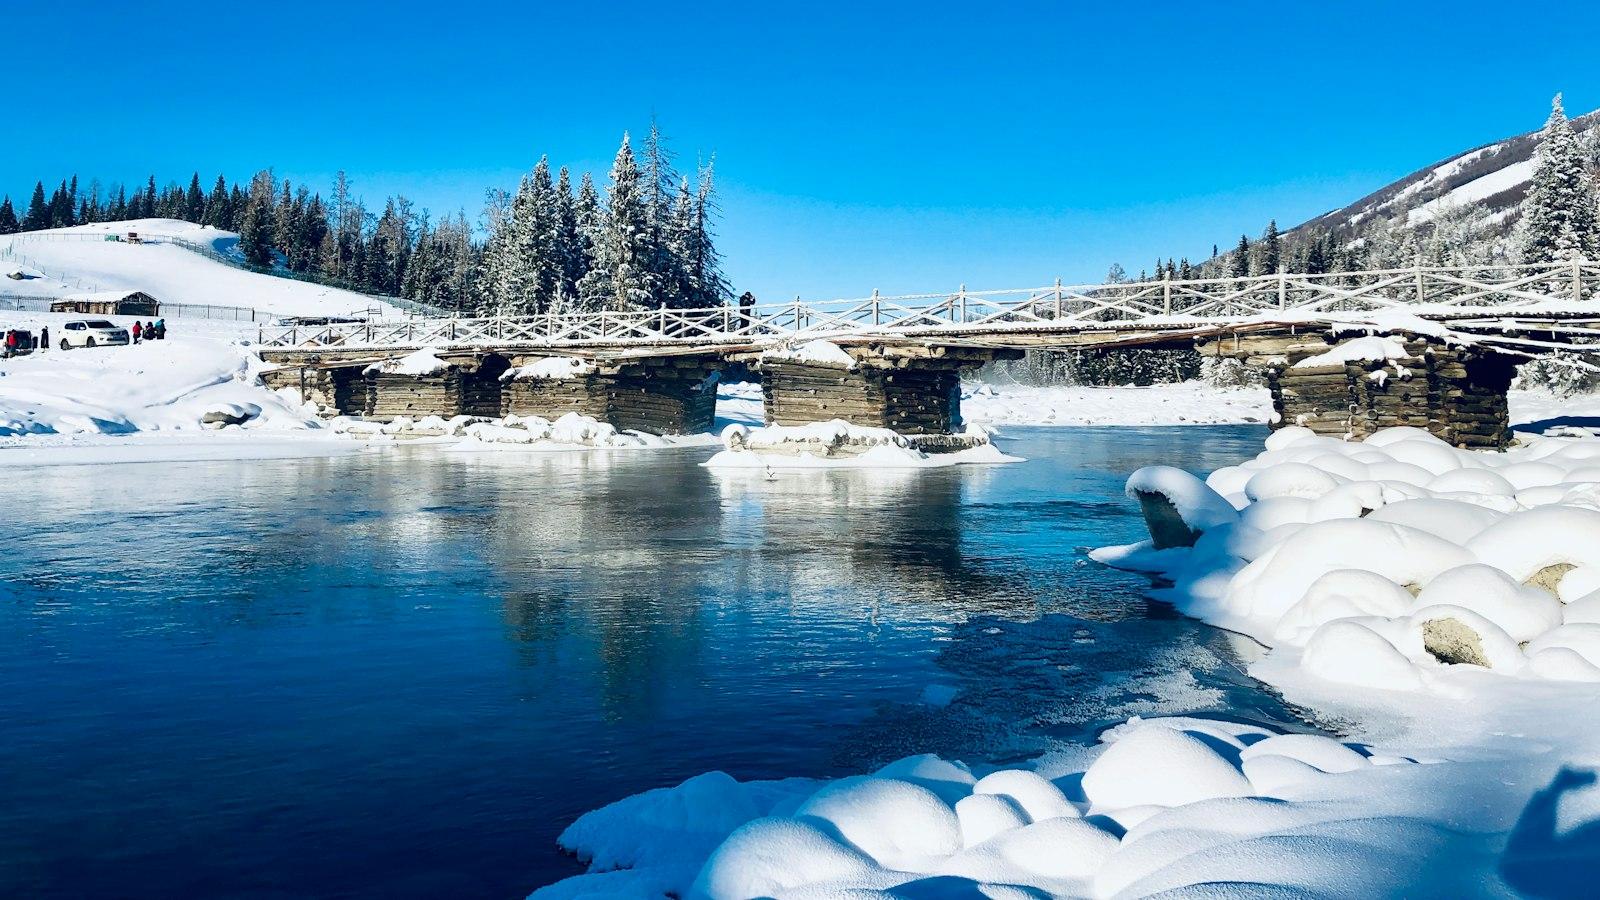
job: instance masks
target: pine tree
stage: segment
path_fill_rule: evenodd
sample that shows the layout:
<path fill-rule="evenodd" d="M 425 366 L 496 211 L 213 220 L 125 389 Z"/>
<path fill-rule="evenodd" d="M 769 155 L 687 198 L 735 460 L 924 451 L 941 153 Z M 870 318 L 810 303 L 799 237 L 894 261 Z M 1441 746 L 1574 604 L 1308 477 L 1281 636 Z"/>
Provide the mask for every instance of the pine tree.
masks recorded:
<path fill-rule="evenodd" d="M 699 173 L 693 224 L 694 234 L 693 253 L 688 262 L 697 295 L 689 305 L 703 307 L 717 306 L 732 297 L 732 289 L 721 272 L 721 257 L 715 246 L 711 225 L 717 214 L 714 187 L 714 159 Z"/>
<path fill-rule="evenodd" d="M 229 196 L 225 179 L 219 173 L 213 188 L 206 201 L 202 220 L 203 224 L 219 229 L 227 229 L 231 219 L 229 212 Z"/>
<path fill-rule="evenodd" d="M 185 196 L 185 208 L 183 218 L 188 221 L 198 224 L 204 222 L 205 212 L 205 197 L 196 171 L 192 176 L 188 190 Z"/>
<path fill-rule="evenodd" d="M 42 181 L 36 181 L 36 185 L 33 191 L 28 208 L 21 225 L 21 231 L 30 231 L 48 228 L 50 223 L 50 211 L 46 203 Z"/>
<path fill-rule="evenodd" d="M 19 223 L 8 194 L 0 202 L 0 235 L 13 234 L 19 232 Z"/>
<path fill-rule="evenodd" d="M 642 168 L 639 194 L 645 217 L 645 239 L 641 261 L 643 293 L 652 298 L 652 303 L 683 305 L 685 301 L 678 293 L 684 286 L 683 262 L 674 256 L 674 205 L 679 179 L 672 166 L 672 156 L 656 121 L 652 119 L 642 150 Z"/>
<path fill-rule="evenodd" d="M 624 134 L 623 140 L 611 168 L 606 210 L 595 244 L 595 261 L 580 287 L 580 294 L 590 308 L 618 310 L 654 307 L 660 299 L 651 293 L 651 279 L 648 267 L 653 249 L 646 195 L 641 184 L 641 174 L 634 157 L 628 135 Z"/>
<path fill-rule="evenodd" d="M 578 295 L 577 286 L 585 271 L 587 263 L 579 231 L 576 203 L 572 190 L 569 171 L 564 165 L 560 170 L 554 190 L 553 238 L 554 250 L 560 269 L 558 288 L 552 303 L 552 309 L 557 312 L 567 311 L 577 303 Z"/>
<path fill-rule="evenodd" d="M 479 262 L 477 281 L 481 289 L 478 313 L 485 315 L 505 314 L 501 286 L 507 278 L 505 270 L 510 263 L 509 245 L 511 240 L 510 225 L 512 197 L 502 190 L 491 189 L 486 192 L 482 226 L 488 237 Z"/>
<path fill-rule="evenodd" d="M 603 239 L 604 215 L 598 192 L 589 173 L 585 172 L 581 177 L 574 207 L 578 241 L 579 261 L 577 267 L 577 300 L 580 308 L 590 311 L 603 307 L 603 296 L 609 289 L 609 284 L 604 275 L 599 273 L 598 248 Z"/>
<path fill-rule="evenodd" d="M 1234 252 L 1234 258 L 1232 262 L 1232 276 L 1236 278 L 1243 278 L 1251 275 L 1251 248 L 1247 236 L 1241 235 L 1239 242 Z"/>
<path fill-rule="evenodd" d="M 1600 224 L 1597 220 L 1596 192 L 1585 164 L 1583 149 L 1563 110 L 1561 95 L 1557 93 L 1538 148 L 1538 162 L 1523 210 L 1522 256 L 1526 263 L 1549 263 L 1581 258 L 1600 259 Z"/>
<path fill-rule="evenodd" d="M 1265 229 L 1260 243 L 1261 253 L 1261 261 L 1260 274 L 1276 274 L 1282 266 L 1282 258 L 1280 238 L 1275 219 L 1271 219 Z"/>
<path fill-rule="evenodd" d="M 556 194 L 547 158 L 541 156 L 529 179 L 530 196 L 526 208 L 526 220 L 520 224 L 519 239 L 526 266 L 529 292 L 524 307 L 524 314 L 542 313 L 551 309 L 559 294 L 566 271 L 565 262 L 560 256 Z"/>
<path fill-rule="evenodd" d="M 274 215 L 275 179 L 271 170 L 263 170 L 252 179 L 250 193 L 246 199 L 239 226 L 239 248 L 248 264 L 263 268 L 270 267 L 274 261 L 273 250 L 274 237 L 273 233 Z"/>

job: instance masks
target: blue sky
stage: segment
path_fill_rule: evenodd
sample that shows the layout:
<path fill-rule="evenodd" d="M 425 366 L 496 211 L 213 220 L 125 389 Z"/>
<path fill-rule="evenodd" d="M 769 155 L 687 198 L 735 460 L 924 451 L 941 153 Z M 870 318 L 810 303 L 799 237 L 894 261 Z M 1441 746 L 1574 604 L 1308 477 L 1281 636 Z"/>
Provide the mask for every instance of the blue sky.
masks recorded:
<path fill-rule="evenodd" d="M 22 203 L 34 180 L 97 176 L 104 181 L 247 175 L 261 167 L 322 190 L 343 167 L 371 206 L 398 191 L 437 213 L 462 208 L 476 218 L 486 186 L 509 186 L 541 156 L 602 175 L 624 129 L 641 132 L 654 114 L 685 163 L 715 153 L 723 207 L 720 242 L 733 283 L 766 299 L 1028 286 L 1097 279 L 1114 260 L 1135 273 L 1161 255 L 1201 257 L 1276 218 L 1285 227 L 1342 204 L 1443 156 L 1541 125 L 1551 93 L 1562 89 L 1574 114 L 1600 106 L 1600 72 L 1583 37 L 1600 28 L 1600 4 L 1382 3 L 1052 3 L 654 4 L 175 2 L 69 4 L 8 0 L 3 16 L 12 49 L 0 187 Z"/>

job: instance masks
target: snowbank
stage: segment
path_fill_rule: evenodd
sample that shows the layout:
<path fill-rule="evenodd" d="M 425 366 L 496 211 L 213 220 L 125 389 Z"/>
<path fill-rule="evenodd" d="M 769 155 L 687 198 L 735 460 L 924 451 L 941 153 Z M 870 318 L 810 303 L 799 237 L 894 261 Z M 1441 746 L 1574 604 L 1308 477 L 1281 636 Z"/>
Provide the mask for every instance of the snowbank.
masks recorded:
<path fill-rule="evenodd" d="M 908 757 L 870 774 L 821 783 L 805 780 L 739 783 L 718 772 L 626 799 L 585 815 L 561 835 L 561 844 L 591 865 L 591 873 L 534 892 L 533 900 L 598 895 L 735 900 L 757 897 L 845 897 L 881 900 L 911 897 L 1145 896 L 1162 890 L 1219 881 L 1281 885 L 1328 896 L 1392 895 L 1421 876 L 1431 895 L 1479 894 L 1499 883 L 1485 837 L 1474 830 L 1440 831 L 1436 810 L 1416 806 L 1438 787 L 1431 767 L 1323 736 L 1279 734 L 1264 728 L 1207 719 L 1134 719 L 1105 733 L 1101 743 L 1067 765 L 982 771 L 931 756 Z M 1373 801 L 1362 805 L 1338 796 L 1335 785 L 1352 786 Z"/>
<path fill-rule="evenodd" d="M 837 419 L 799 426 L 747 426 L 739 423 L 726 426 L 720 437 L 725 448 L 702 465 L 714 469 L 907 469 L 936 468 L 962 464 L 1013 463 L 1023 460 L 1003 454 L 993 445 L 986 430 L 973 426 L 962 436 L 905 436 L 886 428 L 865 427 Z M 948 452 L 927 452 L 935 447 Z"/>
<path fill-rule="evenodd" d="M 37 353 L 0 362 L 0 445 L 16 445 L 27 436 L 36 443 L 38 436 L 68 437 L 102 435 L 127 435 L 139 432 L 197 432 L 218 429 L 301 431 L 319 428 L 319 423 L 293 401 L 264 388 L 255 375 L 260 362 L 241 347 L 200 337 L 175 337 L 169 340 L 126 347 L 111 347 Z"/>

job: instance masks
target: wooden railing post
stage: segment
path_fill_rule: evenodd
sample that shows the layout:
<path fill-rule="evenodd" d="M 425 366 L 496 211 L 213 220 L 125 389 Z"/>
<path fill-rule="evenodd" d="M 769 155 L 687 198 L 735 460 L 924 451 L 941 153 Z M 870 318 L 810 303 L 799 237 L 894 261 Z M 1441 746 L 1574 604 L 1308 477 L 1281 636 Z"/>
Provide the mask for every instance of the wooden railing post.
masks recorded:
<path fill-rule="evenodd" d="M 1287 273 L 1281 266 L 1278 273 L 1278 309 L 1283 312 L 1287 307 Z"/>
<path fill-rule="evenodd" d="M 796 295 L 794 302 L 794 309 L 793 316 L 794 328 L 796 332 L 803 330 L 801 309 L 802 311 L 802 305 L 800 296 Z"/>
<path fill-rule="evenodd" d="M 1058 320 L 1062 318 L 1062 314 L 1063 310 L 1062 305 L 1063 300 L 1061 279 L 1057 277 L 1055 284 L 1054 309 L 1054 318 Z"/>
<path fill-rule="evenodd" d="M 1414 266 L 1415 276 L 1416 302 L 1420 305 L 1425 301 L 1425 292 L 1424 279 L 1420 256 Z"/>
<path fill-rule="evenodd" d="M 1170 315 L 1172 307 L 1171 281 L 1171 277 L 1170 273 L 1164 271 L 1162 276 L 1163 284 L 1163 315 Z"/>
<path fill-rule="evenodd" d="M 961 284 L 958 294 L 960 307 L 959 318 L 959 324 L 965 324 L 967 320 L 967 305 L 966 288 L 964 284 Z"/>
<path fill-rule="evenodd" d="M 666 304 L 663 302 L 658 305 L 658 335 L 665 338 L 667 321 L 666 310 Z"/>
<path fill-rule="evenodd" d="M 1573 287 L 1572 300 L 1583 300 L 1582 277 L 1582 269 L 1583 257 L 1580 255 L 1574 257 L 1572 261 L 1572 289 Z"/>
<path fill-rule="evenodd" d="M 872 323 L 874 327 L 878 326 L 880 322 L 880 307 L 879 290 L 875 288 L 873 292 L 871 304 L 872 312 Z"/>

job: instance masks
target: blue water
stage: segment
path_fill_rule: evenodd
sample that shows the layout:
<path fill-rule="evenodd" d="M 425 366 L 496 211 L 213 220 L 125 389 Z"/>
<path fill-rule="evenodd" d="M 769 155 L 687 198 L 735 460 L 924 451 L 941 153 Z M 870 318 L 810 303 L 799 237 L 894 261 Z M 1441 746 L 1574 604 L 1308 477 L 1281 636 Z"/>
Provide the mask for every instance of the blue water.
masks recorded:
<path fill-rule="evenodd" d="M 580 869 L 556 849 L 556 834 L 579 813 L 629 794 L 717 768 L 741 778 L 845 774 L 917 751 L 999 762 L 1024 758 L 1134 713 L 1201 712 L 1292 724 L 1293 713 L 1241 673 L 1234 640 L 1143 599 L 1144 579 L 1085 562 L 1085 549 L 1142 537 L 1136 509 L 1119 490 L 1128 471 L 1158 460 L 1204 471 L 1253 454 L 1264 432 L 1256 426 L 1176 429 L 1009 429 L 1003 447 L 1030 459 L 1022 465 L 902 473 L 714 474 L 697 465 L 710 451 L 462 456 L 411 448 L 328 459 L 15 469 L 0 537 L 7 575 L 0 585 L 0 891 L 8 896 L 516 896 Z"/>

